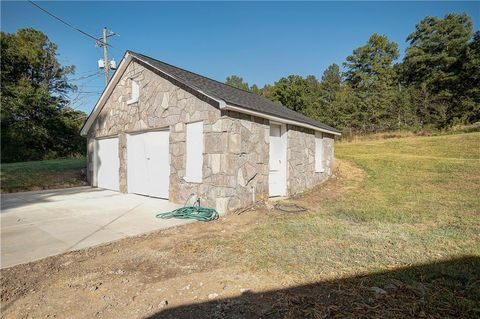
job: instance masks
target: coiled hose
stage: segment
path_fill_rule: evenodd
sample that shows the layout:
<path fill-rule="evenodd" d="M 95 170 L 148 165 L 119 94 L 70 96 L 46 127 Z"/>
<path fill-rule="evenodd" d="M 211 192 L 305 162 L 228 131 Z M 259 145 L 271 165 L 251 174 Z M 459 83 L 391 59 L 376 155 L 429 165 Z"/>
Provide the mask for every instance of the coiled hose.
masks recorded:
<path fill-rule="evenodd" d="M 210 221 L 215 220 L 219 218 L 218 212 L 214 209 L 200 206 L 200 203 L 198 199 L 197 205 L 189 206 L 185 206 L 174 210 L 169 212 L 161 213 L 157 214 L 155 218 L 169 219 L 173 218 L 184 219 L 194 219 L 200 221 Z"/>

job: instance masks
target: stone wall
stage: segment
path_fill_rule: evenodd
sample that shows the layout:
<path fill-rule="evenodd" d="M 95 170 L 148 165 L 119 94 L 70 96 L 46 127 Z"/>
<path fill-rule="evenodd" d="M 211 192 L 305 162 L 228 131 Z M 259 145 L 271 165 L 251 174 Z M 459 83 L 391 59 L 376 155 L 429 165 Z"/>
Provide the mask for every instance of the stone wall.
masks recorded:
<path fill-rule="evenodd" d="M 287 186 L 288 194 L 291 195 L 304 191 L 311 188 L 325 180 L 331 175 L 333 166 L 334 142 L 333 136 L 328 134 L 324 134 L 323 141 L 323 162 L 324 172 L 315 172 L 315 135 L 313 130 L 291 125 L 288 125 L 287 135 L 288 139 L 287 156 L 288 167 L 287 178 Z"/>
<path fill-rule="evenodd" d="M 180 197 L 175 198 L 171 192 L 171 200 L 176 201 L 183 200 L 193 193 L 200 197 L 202 205 L 215 208 L 221 212 L 233 211 L 239 208 L 252 204 L 254 200 L 268 199 L 268 142 L 269 128 L 268 121 L 234 112 L 222 112 L 220 117 L 212 125 L 204 124 L 204 150 L 203 179 L 202 183 L 196 185 L 195 189 L 189 188 L 181 181 L 175 186 Z M 177 183 L 179 176 L 184 176 L 185 172 L 183 159 L 177 162 L 172 159 L 172 174 L 176 175 Z M 176 152 L 184 152 L 184 145 L 179 145 L 178 149 L 172 150 Z M 183 123 L 177 123 L 176 127 L 183 127 Z M 171 176 L 171 180 L 175 177 Z"/>
<path fill-rule="evenodd" d="M 118 136 L 120 164 L 119 175 L 121 192 L 128 192 L 127 169 L 128 160 L 126 138 L 128 133 L 164 128 L 170 129 L 170 176 L 169 199 L 174 202 L 183 204 L 188 198 L 192 204 L 198 195 L 203 206 L 215 207 L 221 212 L 233 211 L 259 200 L 268 198 L 269 121 L 264 119 L 231 111 L 221 111 L 213 100 L 208 99 L 182 84 L 134 61 L 129 66 L 109 97 L 105 105 L 88 132 L 88 178 L 92 182 L 93 168 L 93 146 L 95 138 L 114 136 Z M 330 165 L 333 159 L 333 139 L 324 139 L 326 164 L 327 170 L 323 173 L 314 173 L 314 154 L 315 148 L 313 131 L 293 126 L 288 126 L 288 193 L 294 194 L 312 187 L 330 175 Z M 204 131 L 203 183 L 193 183 L 185 181 L 186 123 L 203 121 Z M 139 84 L 140 94 L 138 102 L 129 104 L 132 78 Z"/>
<path fill-rule="evenodd" d="M 92 183 L 93 167 L 93 146 L 95 138 L 114 136 L 119 137 L 120 175 L 120 192 L 128 192 L 127 181 L 127 152 L 126 137 L 127 133 L 163 128 L 170 128 L 170 176 L 169 199 L 174 202 L 183 203 L 189 198 L 192 203 L 199 195 L 202 205 L 218 208 L 221 212 L 231 211 L 250 204 L 255 199 L 265 199 L 268 194 L 268 142 L 269 130 L 268 121 L 234 112 L 222 112 L 203 97 L 190 91 L 174 81 L 162 77 L 141 65 L 132 62 L 113 91 L 88 133 L 88 153 L 89 179 Z M 204 129 L 203 183 L 193 183 L 185 181 L 185 156 L 186 144 L 185 123 L 203 121 Z M 129 105 L 132 77 L 140 86 L 140 95 L 138 102 Z"/>
<path fill-rule="evenodd" d="M 172 79 L 167 79 L 158 75 L 153 71 L 133 61 L 127 68 L 124 74 L 114 89 L 88 133 L 88 152 L 90 180 L 93 172 L 93 138 L 112 136 L 119 136 L 120 176 L 120 192 L 127 192 L 127 165 L 126 134 L 133 132 L 145 131 L 162 128 L 170 128 L 170 199 L 175 202 L 182 203 L 188 199 L 191 194 L 199 194 L 204 197 L 208 192 L 204 184 L 191 183 L 184 180 L 185 172 L 185 124 L 190 122 L 203 121 L 204 125 L 204 133 L 205 153 L 221 151 L 218 146 L 223 144 L 218 138 L 219 133 L 213 132 L 212 128 L 222 116 L 220 110 L 212 105 L 212 102 L 195 92 L 183 87 Z M 139 85 L 140 91 L 138 102 L 128 104 L 131 92 L 131 82 L 133 78 Z M 204 156 L 203 167 L 204 174 L 208 174 L 211 170 Z"/>
<path fill-rule="evenodd" d="M 222 118 L 223 133 L 228 141 L 227 149 L 225 153 L 220 155 L 220 175 L 228 185 L 221 194 L 217 194 L 217 202 L 222 202 L 227 203 L 225 207 L 227 211 L 232 211 L 251 204 L 258 200 L 264 200 L 268 199 L 268 177 L 269 131 L 269 121 L 264 119 L 232 111 L 228 111 Z"/>

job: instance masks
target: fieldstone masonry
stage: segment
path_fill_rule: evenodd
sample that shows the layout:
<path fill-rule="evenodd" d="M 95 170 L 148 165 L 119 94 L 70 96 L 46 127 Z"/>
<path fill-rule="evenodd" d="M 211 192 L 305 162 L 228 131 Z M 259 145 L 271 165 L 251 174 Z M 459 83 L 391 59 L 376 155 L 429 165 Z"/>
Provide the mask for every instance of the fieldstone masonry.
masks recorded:
<path fill-rule="evenodd" d="M 324 133 L 323 140 L 323 156 L 322 156 L 324 172 L 315 172 L 315 135 L 313 130 L 308 129 L 296 126 L 289 125 L 287 129 L 288 138 L 287 147 L 287 161 L 288 165 L 287 180 L 287 185 L 288 193 L 291 195 L 304 191 L 311 188 L 325 180 L 331 175 L 333 166 L 334 140 L 332 135 Z"/>
<path fill-rule="evenodd" d="M 165 76 L 132 61 L 111 94 L 99 115 L 88 132 L 88 178 L 92 183 L 94 139 L 103 137 L 118 136 L 120 163 L 119 176 L 121 192 L 128 192 L 127 169 L 127 134 L 134 132 L 162 129 L 170 129 L 170 178 L 169 199 L 174 202 L 183 203 L 190 198 L 192 203 L 196 196 L 200 197 L 202 205 L 216 208 L 221 212 L 233 211 L 261 199 L 266 200 L 268 196 L 269 121 L 265 119 L 230 111 L 221 111 L 214 101 L 209 99 Z M 330 175 L 333 158 L 333 136 L 324 139 L 325 173 L 314 173 L 314 161 L 315 143 L 313 131 L 293 126 L 288 126 L 288 194 L 298 193 L 319 183 Z M 184 180 L 185 173 L 186 123 L 204 121 L 203 183 L 192 183 Z M 132 78 L 139 84 L 140 94 L 138 102 L 129 104 Z"/>

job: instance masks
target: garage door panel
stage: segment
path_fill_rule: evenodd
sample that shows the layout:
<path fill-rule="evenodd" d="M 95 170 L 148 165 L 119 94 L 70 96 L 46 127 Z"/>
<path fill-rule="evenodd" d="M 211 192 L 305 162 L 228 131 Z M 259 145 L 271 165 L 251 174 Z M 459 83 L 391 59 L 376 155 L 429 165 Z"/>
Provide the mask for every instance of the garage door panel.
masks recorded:
<path fill-rule="evenodd" d="M 128 191 L 132 193 L 142 194 L 146 194 L 148 192 L 147 183 L 141 182 L 148 177 L 148 172 L 147 163 L 143 160 L 146 156 L 145 144 L 143 140 L 140 135 L 132 135 L 128 136 L 127 145 L 127 160 L 128 164 L 127 173 Z"/>
<path fill-rule="evenodd" d="M 128 164 L 128 188 L 129 192 L 155 197 L 168 198 L 169 192 L 170 161 L 169 150 L 169 131 L 156 131 L 132 135 L 128 136 L 127 144 Z"/>
<path fill-rule="evenodd" d="M 95 147 L 94 152 L 95 156 L 94 161 L 96 181 L 97 187 L 118 191 L 119 191 L 119 165 L 118 138 L 109 138 L 107 139 L 99 139 L 95 141 Z"/>
<path fill-rule="evenodd" d="M 168 198 L 170 170 L 169 143 L 169 131 L 163 131 L 161 132 L 155 132 L 147 133 L 146 139 L 147 151 L 147 164 L 149 179 L 149 196 Z"/>

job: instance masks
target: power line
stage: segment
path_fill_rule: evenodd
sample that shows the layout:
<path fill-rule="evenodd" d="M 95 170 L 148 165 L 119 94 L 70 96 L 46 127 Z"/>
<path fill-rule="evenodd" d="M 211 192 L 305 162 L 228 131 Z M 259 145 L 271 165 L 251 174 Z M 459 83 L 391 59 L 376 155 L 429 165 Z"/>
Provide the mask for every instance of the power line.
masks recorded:
<path fill-rule="evenodd" d="M 81 76 L 77 78 L 68 79 L 72 82 L 80 81 L 92 78 L 93 77 L 100 76 L 101 74 L 101 72 L 99 70 L 95 72 L 88 75 Z"/>
<path fill-rule="evenodd" d="M 75 93 L 82 94 L 91 94 L 93 95 L 100 94 L 103 92 L 99 91 L 79 91 Z"/>
<path fill-rule="evenodd" d="M 110 62 L 108 58 L 108 47 L 113 49 L 115 48 L 106 42 L 109 37 L 117 35 L 116 33 L 111 31 L 107 30 L 107 28 L 103 28 L 103 37 L 98 38 L 74 26 L 68 22 L 54 14 L 43 8 L 31 0 L 28 0 L 28 2 L 39 9 L 55 19 L 59 21 L 70 28 L 71 28 L 84 35 L 91 39 L 95 40 L 97 46 L 103 47 L 104 55 L 103 64 L 103 68 L 101 64 L 100 65 L 101 60 L 99 60 L 99 67 L 105 69 L 105 80 L 106 86 L 110 79 L 110 68 L 116 69 L 115 65 L 110 66 Z M 81 77 L 78 79 L 83 79 L 88 78 L 93 75 L 90 75 L 85 77 Z"/>
<path fill-rule="evenodd" d="M 87 71 L 78 72 L 77 74 L 76 70 L 73 74 L 73 75 L 78 76 L 84 76 L 88 74 L 92 74 L 98 72 L 99 72 L 98 68 L 94 68 L 96 69 L 87 70 Z"/>
<path fill-rule="evenodd" d="M 113 48 L 113 47 L 102 40 L 101 39 L 91 35 L 72 25 L 66 21 L 52 13 L 41 7 L 33 1 L 29 0 L 28 2 L 52 17 L 61 22 L 67 26 L 94 40 L 98 43 L 109 46 Z"/>
<path fill-rule="evenodd" d="M 91 78 L 97 76 L 101 75 L 99 71 L 96 72 L 92 74 L 78 77 L 79 78 L 67 79 L 71 82 L 74 82 L 83 80 Z"/>

